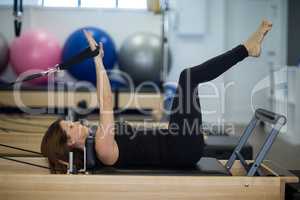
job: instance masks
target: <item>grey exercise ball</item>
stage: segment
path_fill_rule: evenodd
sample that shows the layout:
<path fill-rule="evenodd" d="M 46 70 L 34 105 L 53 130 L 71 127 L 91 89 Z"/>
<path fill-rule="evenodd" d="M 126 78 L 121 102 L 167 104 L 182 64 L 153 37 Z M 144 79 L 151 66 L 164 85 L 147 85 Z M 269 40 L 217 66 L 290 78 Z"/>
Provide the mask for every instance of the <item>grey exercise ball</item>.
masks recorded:
<path fill-rule="evenodd" d="M 0 73 L 2 73 L 6 68 L 8 64 L 9 58 L 9 50 L 7 42 L 2 34 L 0 32 Z"/>
<path fill-rule="evenodd" d="M 136 85 L 140 84 L 145 81 L 150 81 L 154 82 L 158 84 L 160 81 L 160 74 L 162 67 L 162 47 L 161 38 L 157 35 L 149 33 L 138 33 L 133 35 L 126 39 L 121 48 L 119 54 L 119 65 L 121 70 L 126 73 L 131 77 L 133 81 Z"/>

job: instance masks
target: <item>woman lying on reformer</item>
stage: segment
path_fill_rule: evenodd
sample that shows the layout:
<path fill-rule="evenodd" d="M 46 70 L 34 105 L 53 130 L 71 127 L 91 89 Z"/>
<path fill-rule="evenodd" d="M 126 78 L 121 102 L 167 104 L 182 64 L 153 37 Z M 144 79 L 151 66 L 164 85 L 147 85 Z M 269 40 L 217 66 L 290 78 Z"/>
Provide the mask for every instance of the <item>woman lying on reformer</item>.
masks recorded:
<path fill-rule="evenodd" d="M 195 165 L 202 156 L 204 141 L 201 129 L 202 121 L 199 101 L 197 91 L 198 84 L 213 80 L 239 62 L 249 56 L 254 57 L 259 57 L 261 52 L 261 45 L 265 36 L 272 27 L 272 23 L 264 20 L 255 32 L 250 37 L 246 42 L 221 55 L 211 59 L 200 65 L 190 68 L 185 69 L 181 72 L 176 93 L 172 105 L 169 124 L 169 128 L 163 132 L 159 131 L 136 133 L 134 128 L 126 123 L 115 122 L 114 117 L 113 108 L 112 93 L 109 80 L 104 67 L 102 59 L 104 54 L 102 44 L 99 44 L 100 48 L 100 53 L 94 60 L 96 66 L 97 84 L 97 95 L 99 106 L 99 126 L 92 128 L 85 126 L 78 122 L 73 122 L 60 119 L 51 124 L 43 138 L 41 145 L 41 151 L 44 156 L 48 158 L 50 168 L 52 173 L 66 173 L 68 168 L 69 154 L 70 151 L 74 152 L 74 163 L 78 169 L 83 167 L 83 151 L 87 137 L 94 134 L 95 140 L 95 150 L 99 167 L 106 166 L 112 166 L 117 168 L 146 166 L 151 167 L 187 167 Z M 91 49 L 94 50 L 98 45 L 88 31 L 84 33 Z"/>

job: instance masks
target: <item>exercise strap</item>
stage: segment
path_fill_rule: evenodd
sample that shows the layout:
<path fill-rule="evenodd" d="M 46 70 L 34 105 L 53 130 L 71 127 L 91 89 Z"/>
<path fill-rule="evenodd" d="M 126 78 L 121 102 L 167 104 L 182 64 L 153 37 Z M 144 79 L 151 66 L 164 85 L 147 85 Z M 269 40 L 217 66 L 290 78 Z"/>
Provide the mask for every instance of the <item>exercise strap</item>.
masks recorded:
<path fill-rule="evenodd" d="M 0 158 L 7 160 L 13 161 L 19 163 L 25 164 L 37 167 L 47 169 L 48 169 L 50 168 L 45 166 L 39 165 L 32 163 L 27 162 L 18 160 L 4 156 L 0 156 Z M 7 148 L 9 148 L 21 151 L 35 154 L 39 155 L 43 155 L 41 153 L 33 151 L 20 148 L 7 145 L 1 144 L 0 145 L 1 146 Z"/>
<path fill-rule="evenodd" d="M 13 14 L 15 18 L 14 23 L 15 33 L 16 37 L 19 37 L 21 33 L 22 23 L 23 4 L 23 1 L 21 0 L 14 0 L 13 13 Z"/>
<path fill-rule="evenodd" d="M 20 80 L 17 80 L 13 82 L 1 85 L 0 88 L 6 88 L 14 85 L 17 83 L 25 82 L 28 81 L 42 77 L 47 76 L 50 74 L 51 74 L 60 70 L 64 70 L 69 68 L 70 67 L 75 64 L 77 64 L 85 60 L 86 59 L 92 58 L 98 55 L 100 47 L 98 46 L 97 45 L 95 50 L 91 50 L 90 47 L 88 47 L 84 50 L 67 61 L 60 64 L 55 65 L 55 67 L 54 68 L 50 68 L 49 70 L 33 74 L 29 75 L 24 78 Z"/>
<path fill-rule="evenodd" d="M 23 161 L 15 159 L 9 158 L 10 157 L 0 156 L 0 158 L 11 161 L 24 164 L 37 167 L 47 169 L 51 169 L 48 167 L 36 164 Z"/>
<path fill-rule="evenodd" d="M 23 164 L 32 166 L 42 168 L 51 170 L 50 169 L 50 168 L 45 166 L 32 163 L 28 162 L 15 159 L 9 157 L 3 156 L 0 155 L 0 158 L 11 161 Z M 7 145 L 1 144 L 0 145 L 1 146 L 7 148 L 9 148 L 22 151 L 24 152 L 33 153 L 39 155 L 43 155 L 39 152 L 37 152 L 33 151 L 20 148 Z M 62 171 L 60 170 L 54 169 L 56 170 L 54 171 Z"/>
<path fill-rule="evenodd" d="M 90 47 L 88 47 L 84 50 L 72 58 L 63 63 L 57 65 L 59 66 L 57 66 L 60 70 L 64 70 L 75 64 L 77 64 L 81 62 L 86 59 L 92 58 L 98 55 L 100 47 L 97 45 L 95 50 L 91 50 Z"/>
<path fill-rule="evenodd" d="M 29 150 L 16 147 L 3 144 L 0 143 L 0 146 L 7 148 L 13 149 L 25 152 L 36 154 L 41 156 L 42 154 L 39 152 Z"/>

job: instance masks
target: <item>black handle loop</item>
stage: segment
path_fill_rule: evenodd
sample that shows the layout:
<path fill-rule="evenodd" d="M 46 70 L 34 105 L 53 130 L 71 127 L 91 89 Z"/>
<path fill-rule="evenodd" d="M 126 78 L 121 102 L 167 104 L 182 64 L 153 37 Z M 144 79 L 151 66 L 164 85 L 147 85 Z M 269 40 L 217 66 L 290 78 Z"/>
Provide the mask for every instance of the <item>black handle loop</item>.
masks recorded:
<path fill-rule="evenodd" d="M 283 115 L 278 114 L 274 113 L 274 112 L 259 108 L 255 111 L 255 115 L 256 119 L 261 121 L 270 123 L 271 124 L 275 124 L 280 123 L 282 126 L 286 124 L 287 120 L 285 116 Z"/>
<path fill-rule="evenodd" d="M 59 64 L 58 67 L 59 69 L 64 70 L 71 66 L 75 64 L 77 64 L 81 62 L 86 59 L 92 58 L 98 55 L 99 53 L 100 48 L 99 45 L 97 45 L 95 50 L 91 50 L 90 47 L 87 48 L 72 58 L 63 63 Z"/>

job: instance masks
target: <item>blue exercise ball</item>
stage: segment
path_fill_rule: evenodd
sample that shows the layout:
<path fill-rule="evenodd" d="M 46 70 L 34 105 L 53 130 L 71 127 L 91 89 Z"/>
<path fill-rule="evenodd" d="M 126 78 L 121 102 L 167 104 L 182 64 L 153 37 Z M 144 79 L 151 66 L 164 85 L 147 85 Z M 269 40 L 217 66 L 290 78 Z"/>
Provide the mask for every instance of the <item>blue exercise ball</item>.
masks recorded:
<path fill-rule="evenodd" d="M 107 71 L 109 71 L 113 68 L 115 63 L 117 60 L 117 55 L 115 45 L 111 37 L 104 31 L 98 28 L 92 27 L 85 27 L 77 30 L 70 35 L 67 39 L 64 45 L 62 58 L 64 62 L 68 60 L 82 51 L 88 47 L 88 43 L 85 37 L 83 30 L 89 31 L 95 39 L 97 43 L 101 42 L 103 43 L 104 53 L 103 63 Z M 96 85 L 96 71 L 94 63 L 92 58 L 91 58 L 84 61 L 69 68 L 69 73 L 74 77 L 79 80 L 88 81 Z"/>

